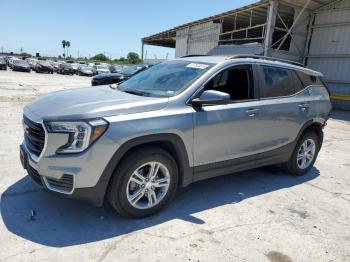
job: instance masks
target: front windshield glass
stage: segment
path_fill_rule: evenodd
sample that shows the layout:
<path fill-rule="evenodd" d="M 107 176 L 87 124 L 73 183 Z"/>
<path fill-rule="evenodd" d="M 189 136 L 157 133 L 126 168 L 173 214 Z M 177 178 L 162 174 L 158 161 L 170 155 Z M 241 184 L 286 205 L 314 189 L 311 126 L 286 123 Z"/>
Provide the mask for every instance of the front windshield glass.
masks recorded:
<path fill-rule="evenodd" d="M 108 66 L 104 65 L 96 65 L 96 69 L 108 69 Z"/>
<path fill-rule="evenodd" d="M 44 66 L 51 66 L 51 64 L 47 61 L 40 61 L 40 64 Z"/>
<path fill-rule="evenodd" d="M 92 69 L 87 66 L 80 66 L 80 70 L 90 70 Z"/>
<path fill-rule="evenodd" d="M 207 71 L 214 65 L 212 64 L 194 62 L 179 60 L 170 61 L 161 63 L 139 73 L 121 84 L 118 88 L 122 91 L 142 95 L 165 97 L 170 97 L 179 93 L 186 88 Z"/>
<path fill-rule="evenodd" d="M 28 65 L 28 63 L 26 61 L 22 60 L 15 60 L 14 63 L 20 65 Z"/>

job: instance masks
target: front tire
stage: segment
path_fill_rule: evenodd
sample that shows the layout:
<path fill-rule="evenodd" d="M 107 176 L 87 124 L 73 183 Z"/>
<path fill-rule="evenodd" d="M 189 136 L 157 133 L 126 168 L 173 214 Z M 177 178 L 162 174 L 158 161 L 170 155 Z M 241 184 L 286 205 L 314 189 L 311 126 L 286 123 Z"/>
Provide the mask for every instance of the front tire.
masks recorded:
<path fill-rule="evenodd" d="M 148 147 L 133 152 L 122 160 L 121 164 L 114 173 L 108 192 L 108 199 L 113 208 L 120 214 L 124 216 L 135 217 L 139 218 L 149 216 L 161 210 L 174 196 L 177 188 L 178 180 L 178 170 L 176 162 L 168 152 L 162 149 L 155 147 Z"/>
<path fill-rule="evenodd" d="M 319 138 L 315 132 L 311 131 L 306 131 L 299 139 L 296 145 L 292 155 L 288 162 L 286 164 L 286 169 L 291 175 L 301 176 L 307 173 L 313 166 L 316 160 L 318 153 L 320 149 L 320 143 Z"/>

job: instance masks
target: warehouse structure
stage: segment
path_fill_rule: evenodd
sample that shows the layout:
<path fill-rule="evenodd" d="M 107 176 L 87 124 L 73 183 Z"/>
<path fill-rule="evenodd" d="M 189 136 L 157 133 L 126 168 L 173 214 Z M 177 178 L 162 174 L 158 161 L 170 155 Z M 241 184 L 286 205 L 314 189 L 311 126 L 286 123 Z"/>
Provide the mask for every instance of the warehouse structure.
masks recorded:
<path fill-rule="evenodd" d="M 304 63 L 306 66 L 322 72 L 330 89 L 333 106 L 337 108 L 350 109 L 350 0 L 262 0 L 262 1 L 240 8 L 182 25 L 142 39 L 142 58 L 143 56 L 144 45 L 152 45 L 175 48 L 175 57 L 197 54 L 230 55 L 235 54 L 258 54 L 292 60 Z"/>

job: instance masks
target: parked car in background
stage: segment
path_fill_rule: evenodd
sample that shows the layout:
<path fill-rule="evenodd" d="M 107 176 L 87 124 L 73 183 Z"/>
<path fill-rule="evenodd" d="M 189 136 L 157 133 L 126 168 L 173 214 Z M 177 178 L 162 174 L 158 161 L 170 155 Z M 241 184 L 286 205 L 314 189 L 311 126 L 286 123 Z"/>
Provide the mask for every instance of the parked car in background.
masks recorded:
<path fill-rule="evenodd" d="M 322 74 L 291 62 L 264 57 L 243 55 L 234 57 L 191 56 L 161 63 L 139 73 L 119 85 L 66 90 L 41 97 L 25 107 L 23 113 L 24 139 L 20 149 L 20 158 L 29 175 L 37 184 L 46 189 L 68 197 L 89 200 L 100 207 L 106 198 L 114 209 L 124 216 L 143 217 L 157 213 L 170 202 L 175 195 L 178 187 L 184 187 L 194 182 L 222 175 L 270 165 L 281 165 L 291 175 L 304 176 L 312 169 L 322 145 L 324 127 L 330 115 L 331 107 L 329 92 L 322 79 Z M 297 181 L 306 181 L 315 174 L 315 170 L 306 177 Z M 205 195 L 206 199 L 210 200 L 211 195 Z"/>
<path fill-rule="evenodd" d="M 8 59 L 8 66 L 12 69 L 13 69 L 14 63 L 14 61 L 18 60 L 20 60 L 16 57 L 9 56 Z"/>
<path fill-rule="evenodd" d="M 0 57 L 0 70 L 7 70 L 7 62 L 5 58 L 4 57 Z"/>
<path fill-rule="evenodd" d="M 14 61 L 13 59 L 13 65 L 12 67 L 13 71 L 32 72 L 31 71 L 31 69 L 29 63 L 27 61 L 19 59 L 15 59 Z"/>
<path fill-rule="evenodd" d="M 29 63 L 32 70 L 35 70 L 35 66 L 38 61 L 37 59 L 33 58 L 28 58 L 25 60 Z"/>
<path fill-rule="evenodd" d="M 91 85 L 94 86 L 112 84 L 118 83 L 126 80 L 140 72 L 141 72 L 146 69 L 149 68 L 149 65 L 137 65 L 133 66 L 128 66 L 123 68 L 120 73 L 99 74 L 99 75 L 94 76 L 91 81 Z"/>
<path fill-rule="evenodd" d="M 52 68 L 53 66 L 53 71 L 57 73 L 59 69 L 59 65 L 60 63 L 56 61 L 52 61 L 54 62 L 51 62 Z"/>
<path fill-rule="evenodd" d="M 71 65 L 71 64 L 66 63 L 62 63 L 59 65 L 58 72 L 56 73 L 68 75 L 73 75 L 74 73 L 73 69 Z"/>
<path fill-rule="evenodd" d="M 113 73 L 119 73 L 123 70 L 123 66 L 121 65 L 114 65 L 116 64 L 112 65 L 109 67 L 110 72 Z"/>
<path fill-rule="evenodd" d="M 77 73 L 75 74 L 82 76 L 92 76 L 94 75 L 94 71 L 93 68 L 89 67 L 86 65 L 80 65 L 77 70 Z"/>
<path fill-rule="evenodd" d="M 35 67 L 35 71 L 38 73 L 49 73 L 53 74 L 54 70 L 53 67 L 49 61 L 44 60 L 40 60 L 36 63 Z"/>
<path fill-rule="evenodd" d="M 71 63 L 71 66 L 73 70 L 74 75 L 75 74 L 77 74 L 78 67 L 81 65 L 78 63 Z"/>
<path fill-rule="evenodd" d="M 93 67 L 95 70 L 96 74 L 103 74 L 110 73 L 110 71 L 108 67 L 108 65 L 98 64 L 100 65 L 94 65 L 94 67 Z"/>

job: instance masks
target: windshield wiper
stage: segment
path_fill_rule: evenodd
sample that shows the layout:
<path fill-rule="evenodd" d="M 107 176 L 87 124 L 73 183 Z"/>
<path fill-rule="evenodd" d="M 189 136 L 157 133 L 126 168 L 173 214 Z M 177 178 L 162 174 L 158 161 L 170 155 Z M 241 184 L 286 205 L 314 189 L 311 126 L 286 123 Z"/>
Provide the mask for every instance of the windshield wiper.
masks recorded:
<path fill-rule="evenodd" d="M 151 96 L 151 94 L 149 93 L 138 90 L 134 90 L 128 89 L 130 90 L 120 90 L 122 91 L 130 94 L 142 96 Z"/>

